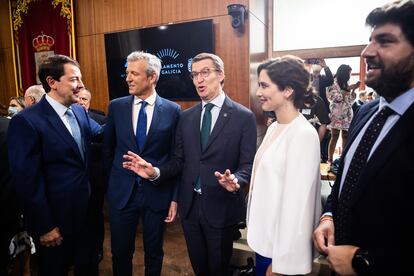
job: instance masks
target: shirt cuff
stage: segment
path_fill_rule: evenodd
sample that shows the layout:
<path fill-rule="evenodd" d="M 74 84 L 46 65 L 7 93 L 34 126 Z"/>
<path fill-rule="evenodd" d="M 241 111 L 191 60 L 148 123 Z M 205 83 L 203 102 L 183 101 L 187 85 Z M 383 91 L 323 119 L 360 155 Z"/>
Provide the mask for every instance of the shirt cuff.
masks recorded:
<path fill-rule="evenodd" d="M 154 167 L 155 173 L 156 171 L 156 175 L 154 178 L 148 179 L 151 181 L 156 181 L 160 176 L 160 169 L 158 167 Z"/>

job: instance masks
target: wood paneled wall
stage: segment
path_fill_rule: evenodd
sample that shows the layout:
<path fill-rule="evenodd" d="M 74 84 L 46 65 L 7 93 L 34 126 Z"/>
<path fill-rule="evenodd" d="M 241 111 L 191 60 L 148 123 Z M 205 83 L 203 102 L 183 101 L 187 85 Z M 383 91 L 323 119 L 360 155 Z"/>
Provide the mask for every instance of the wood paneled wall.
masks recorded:
<path fill-rule="evenodd" d="M 9 5 L 8 1 L 1 0 L 0 3 L 0 103 L 4 105 L 8 106 L 10 97 L 12 96 L 16 96 L 16 86 L 14 74 L 13 60 L 12 41 L 10 26 Z"/>
<path fill-rule="evenodd" d="M 215 39 L 215 52 L 224 60 L 226 73 L 225 90 L 230 97 L 250 108 L 249 85 L 249 19 L 247 19 L 244 34 L 231 27 L 231 18 L 227 13 L 227 5 L 235 3 L 249 6 L 249 0 L 138 0 L 74 0 L 77 59 L 80 63 L 85 84 L 93 93 L 92 107 L 106 111 L 109 102 L 108 89 L 108 78 L 106 68 L 106 62 L 104 42 L 104 34 L 106 33 L 160 25 L 170 23 L 176 23 L 210 18 L 213 19 Z M 7 105 L 10 97 L 16 95 L 16 87 L 14 74 L 11 33 L 10 28 L 8 0 L 0 0 L 0 80 L 1 86 L 0 103 Z M 184 109 L 191 106 L 196 102 L 179 102 Z"/>
<path fill-rule="evenodd" d="M 226 77 L 225 90 L 231 98 L 250 108 L 249 85 L 249 28 L 245 27 L 245 32 L 241 33 L 231 27 L 231 18 L 227 13 L 227 4 L 238 3 L 248 6 L 248 0 L 223 1 L 217 0 L 142 0 L 138 1 L 128 0 L 92 0 L 86 1 L 74 0 L 75 8 L 76 37 L 77 49 L 77 58 L 81 65 L 84 83 L 93 93 L 92 107 L 106 111 L 109 102 L 108 89 L 108 78 L 106 68 L 106 61 L 104 43 L 104 34 L 106 33 L 160 25 L 170 23 L 176 23 L 209 18 L 213 19 L 215 39 L 215 52 L 224 60 Z M 196 102 L 179 102 L 184 109 L 191 106 Z M 250 23 L 246 20 L 246 27 Z"/>

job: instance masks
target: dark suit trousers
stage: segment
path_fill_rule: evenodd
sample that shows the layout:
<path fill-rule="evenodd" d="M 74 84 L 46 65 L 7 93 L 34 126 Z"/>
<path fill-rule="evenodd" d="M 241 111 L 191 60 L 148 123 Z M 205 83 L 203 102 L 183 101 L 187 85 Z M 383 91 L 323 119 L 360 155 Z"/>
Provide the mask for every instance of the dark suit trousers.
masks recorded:
<path fill-rule="evenodd" d="M 145 275 L 160 275 L 162 266 L 163 256 L 163 238 L 165 230 L 165 219 L 167 215 L 167 210 L 160 212 L 153 212 L 145 203 L 144 195 L 141 189 L 136 182 L 133 192 L 126 206 L 120 210 L 109 206 L 109 210 L 111 231 L 111 243 L 113 267 L 113 272 L 115 276 L 123 276 L 132 275 L 132 260 L 135 249 L 135 238 L 139 219 L 141 218 L 143 226 L 143 239 L 145 258 Z"/>
<path fill-rule="evenodd" d="M 197 276 L 211 275 L 212 276 L 228 275 L 230 260 L 232 253 L 234 232 L 238 229 L 234 226 L 223 228 L 215 228 L 209 225 L 203 213 L 201 206 L 201 196 L 194 192 L 194 196 L 191 210 L 187 218 L 181 220 L 191 263 L 194 271 Z"/>
<path fill-rule="evenodd" d="M 63 240 L 61 246 L 47 247 L 40 245 L 39 240 L 35 240 L 39 270 L 38 275 L 41 276 L 55 276 L 68 275 L 69 268 L 73 265 L 74 273 L 75 276 L 90 276 L 99 275 L 98 262 L 98 250 L 96 246 L 96 239 L 92 224 L 92 213 L 89 209 L 87 219 L 81 230 L 77 234 L 65 235 L 62 232 Z"/>

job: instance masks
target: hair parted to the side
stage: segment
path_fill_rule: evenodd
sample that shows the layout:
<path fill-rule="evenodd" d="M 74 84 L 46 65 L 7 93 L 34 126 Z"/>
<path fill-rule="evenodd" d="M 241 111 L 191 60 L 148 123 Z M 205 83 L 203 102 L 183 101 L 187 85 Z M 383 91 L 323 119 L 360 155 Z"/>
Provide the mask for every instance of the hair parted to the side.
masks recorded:
<path fill-rule="evenodd" d="M 196 55 L 196 56 L 192 58 L 192 63 L 198 62 L 202 60 L 208 59 L 212 60 L 214 67 L 217 70 L 224 73 L 224 63 L 222 59 L 218 56 L 214 54 L 210 53 L 204 53 L 204 52 Z M 222 82 L 221 83 L 222 88 L 224 85 L 224 78 Z"/>
<path fill-rule="evenodd" d="M 296 108 L 300 108 L 304 102 L 311 105 L 315 104 L 315 92 L 310 83 L 310 73 L 306 68 L 303 60 L 296 56 L 290 55 L 286 55 L 284 56 L 268 60 L 259 65 L 257 72 L 258 76 L 262 70 L 266 70 L 269 77 L 273 83 L 277 86 L 279 90 L 283 90 L 287 88 L 293 89 L 292 101 Z"/>
<path fill-rule="evenodd" d="M 414 48 L 414 0 L 399 0 L 392 2 L 386 4 L 381 7 L 376 8 L 369 13 L 366 19 L 366 25 L 372 27 L 376 27 L 381 26 L 388 23 L 399 25 L 401 29 L 405 36 Z"/>
<path fill-rule="evenodd" d="M 65 74 L 64 69 L 64 64 L 71 64 L 79 68 L 81 67 L 78 62 L 67 56 L 63 55 L 56 55 L 48 57 L 39 67 L 38 75 L 44 89 L 47 94 L 51 89 L 47 81 L 47 77 L 51 76 L 54 80 L 59 81 L 60 77 Z"/>
<path fill-rule="evenodd" d="M 146 70 L 147 76 L 149 76 L 153 74 L 156 74 L 156 82 L 158 82 L 160 76 L 161 66 L 161 61 L 159 58 L 152 54 L 140 51 L 135 51 L 131 53 L 130 53 L 127 58 L 127 62 L 132 62 L 136 61 L 143 60 L 147 62 L 147 66 Z"/>

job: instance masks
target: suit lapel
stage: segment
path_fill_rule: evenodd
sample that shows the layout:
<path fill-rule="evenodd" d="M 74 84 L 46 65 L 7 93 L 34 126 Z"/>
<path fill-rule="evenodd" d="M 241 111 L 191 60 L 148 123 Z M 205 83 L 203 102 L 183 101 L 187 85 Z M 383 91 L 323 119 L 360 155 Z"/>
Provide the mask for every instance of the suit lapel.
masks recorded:
<path fill-rule="evenodd" d="M 153 116 L 151 122 L 151 124 L 143 147 L 145 150 L 145 148 L 150 140 L 151 142 L 151 140 L 157 132 L 157 129 L 159 125 L 160 119 L 161 121 L 162 109 L 163 109 L 161 97 L 160 99 L 159 96 L 156 96 L 156 99 L 154 107 Z"/>
<path fill-rule="evenodd" d="M 232 112 L 232 103 L 230 99 L 226 96 L 225 100 L 221 109 L 219 115 L 212 131 L 210 135 L 206 149 L 206 151 L 207 151 L 209 147 L 219 135 L 221 132 L 223 128 L 227 123 L 231 116 Z"/>
<path fill-rule="evenodd" d="M 137 152 L 138 152 L 138 146 L 136 142 L 132 119 L 133 113 L 132 111 L 134 107 L 133 108 L 134 100 L 134 96 L 129 96 L 131 97 L 126 98 L 124 102 L 121 104 L 123 104 L 122 113 L 119 117 L 118 120 L 123 120 L 119 122 L 116 122 L 124 127 L 121 127 L 124 129 L 125 133 L 120 135 L 126 135 L 127 138 L 128 136 L 129 141 L 129 145 L 133 146 L 132 151 Z"/>
<path fill-rule="evenodd" d="M 45 108 L 45 115 L 53 129 L 55 129 L 58 134 L 62 139 L 65 142 L 70 146 L 79 157 L 80 160 L 82 160 L 78 147 L 76 142 L 69 131 L 66 127 L 63 122 L 59 116 L 49 103 L 47 101 L 45 97 L 43 97 L 42 101 L 38 104 L 43 104 Z"/>
<path fill-rule="evenodd" d="M 86 117 L 86 112 L 82 109 L 75 107 L 72 108 L 72 109 L 77 120 L 79 125 L 83 142 L 84 154 L 85 160 L 83 161 L 87 162 L 87 158 L 89 149 L 88 145 L 90 145 L 91 134 L 89 130 L 90 129 L 89 124 Z"/>
<path fill-rule="evenodd" d="M 352 128 L 352 132 L 349 133 L 349 135 L 346 148 L 344 152 L 343 151 L 343 156 L 345 156 L 350 146 L 354 141 L 360 132 L 367 122 L 373 115 L 378 109 L 379 105 L 379 100 L 377 103 L 372 106 L 369 110 L 362 115 L 361 119 L 355 122 L 355 126 Z"/>
<path fill-rule="evenodd" d="M 366 184 L 371 182 L 371 178 L 379 171 L 383 168 L 384 164 L 388 161 L 392 153 L 407 139 L 408 131 L 412 126 L 414 115 L 414 103 L 410 107 L 389 131 L 381 142 L 376 149 L 369 160 L 360 179 L 358 188 L 357 188 L 355 197 L 353 202 L 355 202 L 362 192 L 367 185 Z"/>

